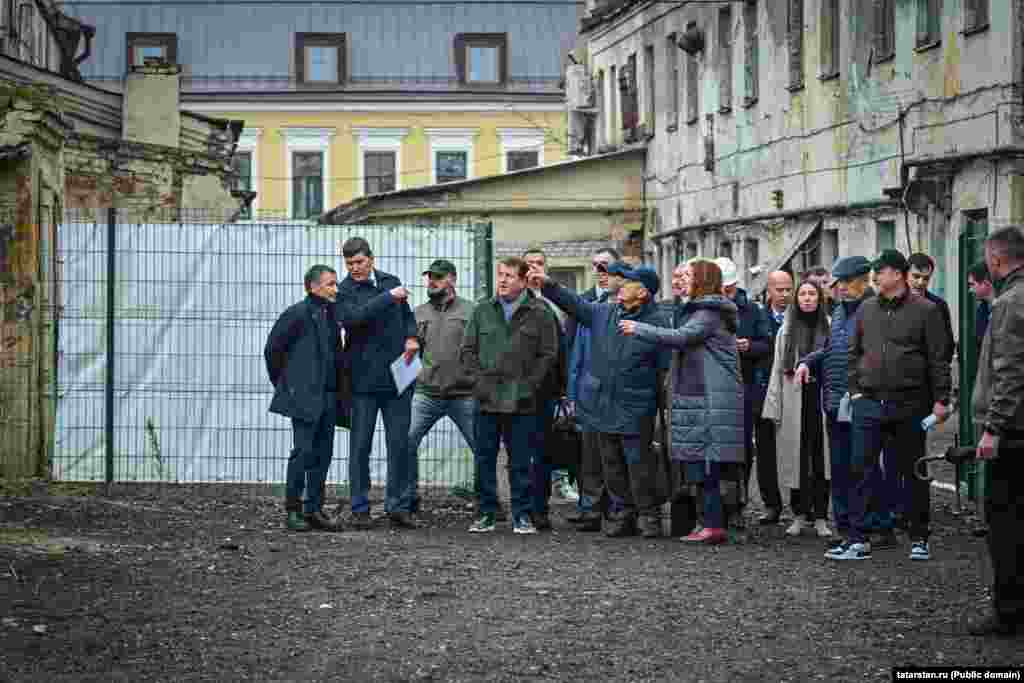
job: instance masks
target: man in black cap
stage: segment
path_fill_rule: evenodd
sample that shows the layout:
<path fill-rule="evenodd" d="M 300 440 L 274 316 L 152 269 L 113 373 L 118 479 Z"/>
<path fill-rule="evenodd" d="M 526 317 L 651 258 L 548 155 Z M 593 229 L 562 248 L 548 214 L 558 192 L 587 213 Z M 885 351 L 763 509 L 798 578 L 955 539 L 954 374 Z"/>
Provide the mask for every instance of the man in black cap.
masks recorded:
<path fill-rule="evenodd" d="M 836 282 L 838 301 L 832 315 L 830 336 L 823 349 L 813 352 L 802 360 L 796 371 L 795 380 L 806 384 L 811 376 L 816 377 L 823 391 L 822 404 L 825 411 L 830 452 L 833 522 L 838 538 L 842 540 L 850 534 L 849 501 L 850 490 L 854 483 L 851 479 L 851 424 L 849 416 L 840 414 L 840 407 L 848 397 L 848 357 L 850 341 L 854 335 L 858 312 L 863 302 L 875 294 L 869 285 L 871 265 L 867 258 L 859 255 L 839 259 L 834 266 L 832 276 Z"/>
<path fill-rule="evenodd" d="M 853 417 L 852 440 L 854 457 L 853 480 L 857 482 L 850 494 L 851 531 L 847 541 L 825 555 L 834 560 L 863 560 L 872 553 L 865 535 L 865 510 L 872 472 L 879 467 L 881 450 L 891 457 L 893 468 L 910 481 L 911 493 L 909 527 L 912 544 L 910 556 L 912 560 L 929 560 L 930 484 L 914 475 L 915 462 L 926 453 L 922 419 L 932 413 L 940 423 L 948 417 L 951 381 L 946 324 L 940 309 L 926 298 L 912 295 L 907 280 L 910 264 L 900 252 L 890 249 L 882 252 L 874 265 L 880 294 L 862 305 L 849 353 L 849 386 Z"/>
<path fill-rule="evenodd" d="M 414 309 L 423 367 L 417 379 L 415 393 L 412 400 L 409 439 L 409 452 L 413 460 L 410 482 L 414 511 L 418 510 L 418 449 L 424 437 L 439 420 L 446 416 L 457 426 L 471 450 L 475 453 L 474 430 L 474 418 L 477 407 L 473 395 L 473 381 L 460 359 L 459 353 L 465 328 L 472 315 L 474 304 L 456 295 L 457 271 L 453 263 L 444 259 L 436 259 L 423 274 L 427 287 L 428 301 Z"/>
<path fill-rule="evenodd" d="M 592 333 L 591 363 L 581 382 L 582 394 L 578 408 L 578 417 L 585 427 L 597 431 L 604 470 L 605 485 L 609 499 L 604 531 L 610 537 L 633 535 L 638 527 L 645 537 L 661 536 L 660 506 L 663 501 L 659 480 L 661 464 L 651 449 L 659 390 L 672 358 L 667 349 L 617 333 L 621 321 L 644 322 L 665 328 L 668 321 L 654 300 L 659 288 L 659 278 L 652 268 L 641 266 L 622 273 L 625 282 L 619 291 L 616 304 L 587 302 L 546 277 L 543 268 L 535 266 L 530 269 L 531 284 L 543 285 L 543 295 L 572 315 Z"/>

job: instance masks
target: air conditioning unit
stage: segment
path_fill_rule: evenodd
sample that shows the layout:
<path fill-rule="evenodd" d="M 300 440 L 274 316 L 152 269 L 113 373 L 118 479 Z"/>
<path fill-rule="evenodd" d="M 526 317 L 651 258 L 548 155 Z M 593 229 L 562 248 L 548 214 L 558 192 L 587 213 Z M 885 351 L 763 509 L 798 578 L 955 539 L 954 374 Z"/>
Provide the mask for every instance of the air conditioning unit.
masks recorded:
<path fill-rule="evenodd" d="M 591 81 L 586 65 L 572 64 L 566 68 L 566 97 L 569 110 L 583 110 L 593 107 L 593 90 Z"/>

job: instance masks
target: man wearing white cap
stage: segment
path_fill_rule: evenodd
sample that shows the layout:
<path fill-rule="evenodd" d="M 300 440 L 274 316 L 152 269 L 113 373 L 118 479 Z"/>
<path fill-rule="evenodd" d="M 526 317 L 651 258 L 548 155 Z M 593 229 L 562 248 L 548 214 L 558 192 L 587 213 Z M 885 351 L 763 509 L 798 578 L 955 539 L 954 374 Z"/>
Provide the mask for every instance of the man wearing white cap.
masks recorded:
<path fill-rule="evenodd" d="M 773 337 L 770 322 L 764 310 L 749 297 L 746 291 L 738 286 L 739 278 L 737 266 L 731 259 L 722 257 L 714 260 L 723 273 L 723 294 L 734 302 L 738 309 L 738 329 L 736 334 L 744 388 L 744 428 L 746 475 L 744 489 L 745 493 L 754 459 L 754 445 L 753 441 L 756 416 L 760 416 L 770 374 L 770 363 L 773 356 Z M 777 481 L 775 487 L 767 486 L 761 495 L 768 512 L 761 521 L 765 523 L 777 523 L 781 502 Z"/>

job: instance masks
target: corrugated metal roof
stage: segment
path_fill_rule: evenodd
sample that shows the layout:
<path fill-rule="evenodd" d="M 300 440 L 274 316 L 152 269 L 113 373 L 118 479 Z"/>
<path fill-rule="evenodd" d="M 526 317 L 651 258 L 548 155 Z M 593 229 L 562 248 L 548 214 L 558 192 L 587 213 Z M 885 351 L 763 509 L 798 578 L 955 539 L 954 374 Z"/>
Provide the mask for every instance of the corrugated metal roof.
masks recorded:
<path fill-rule="evenodd" d="M 64 13 L 97 27 L 92 56 L 81 65 L 83 77 L 118 76 L 125 72 L 125 34 L 129 32 L 172 32 L 178 35 L 178 60 L 192 76 L 290 76 L 295 32 L 346 32 L 350 75 L 356 78 L 387 77 L 415 79 L 454 76 L 453 43 L 456 32 L 508 33 L 509 73 L 512 78 L 547 78 L 560 76 L 563 55 L 574 45 L 577 27 L 577 7 L 570 5 L 502 3 L 476 4 L 427 4 L 407 5 L 286 3 L 268 4 L 156 4 L 89 2 L 60 4 Z"/>

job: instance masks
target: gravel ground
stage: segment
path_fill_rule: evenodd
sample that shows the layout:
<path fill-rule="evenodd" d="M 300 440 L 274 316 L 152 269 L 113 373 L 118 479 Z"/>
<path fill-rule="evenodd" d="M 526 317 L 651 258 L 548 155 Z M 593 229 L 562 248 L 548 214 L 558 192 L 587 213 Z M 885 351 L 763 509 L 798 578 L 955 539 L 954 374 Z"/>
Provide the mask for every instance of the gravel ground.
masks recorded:
<path fill-rule="evenodd" d="M 972 534 L 973 519 L 949 514 L 951 497 L 937 496 L 932 561 L 911 564 L 907 547 L 877 552 L 869 562 L 836 564 L 825 561 L 817 538 L 785 539 L 781 527 L 749 528 L 741 542 L 716 548 L 688 548 L 675 539 L 612 539 L 575 532 L 563 517 L 569 506 L 556 506 L 554 531 L 531 537 L 513 536 L 507 525 L 492 534 L 468 535 L 472 510 L 459 499 L 432 499 L 425 507 L 425 529 L 394 532 L 382 520 L 370 531 L 294 534 L 283 531 L 280 501 L 254 497 L 228 503 L 169 491 L 113 498 L 41 495 L 0 499 L 0 681 L 531 681 L 554 680 L 670 681 L 888 681 L 893 665 L 1024 665 L 1022 639 L 978 639 L 963 635 L 959 619 L 978 605 L 984 593 L 977 562 L 983 541 Z"/>

